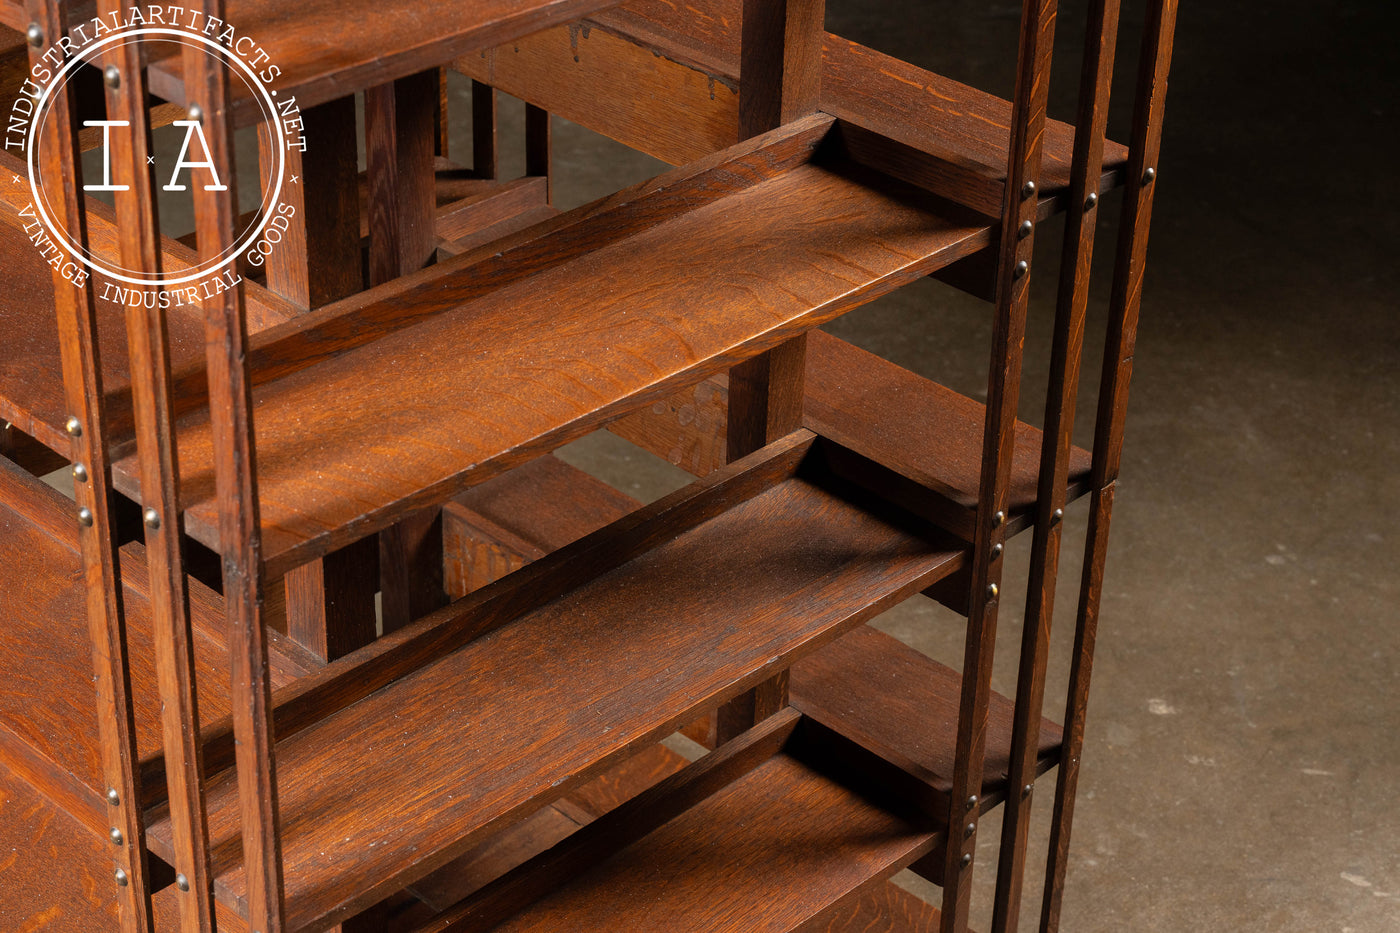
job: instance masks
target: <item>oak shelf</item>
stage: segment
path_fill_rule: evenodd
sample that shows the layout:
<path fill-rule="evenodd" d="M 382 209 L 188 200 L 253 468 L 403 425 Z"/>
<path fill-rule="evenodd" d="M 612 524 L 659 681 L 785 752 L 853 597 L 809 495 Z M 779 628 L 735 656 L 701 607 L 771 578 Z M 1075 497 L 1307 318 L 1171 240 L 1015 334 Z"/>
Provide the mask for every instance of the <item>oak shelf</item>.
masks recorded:
<path fill-rule="evenodd" d="M 321 929 L 420 877 L 644 744 L 651 743 L 874 614 L 956 570 L 963 562 L 963 548 L 939 531 L 902 518 L 868 494 L 825 473 L 821 441 L 803 432 L 692 486 L 533 565 L 525 581 L 512 576 L 427 620 L 435 627 L 470 630 L 473 640 L 291 735 L 280 729 L 277 751 L 290 929 Z M 243 891 L 236 784 L 230 771 L 209 779 L 209 823 L 219 897 L 240 908 Z M 171 853 L 169 824 L 157 818 L 148 829 L 156 853 Z M 352 655 L 339 662 L 348 678 L 363 660 Z M 721 549 L 719 543 L 737 540 L 745 547 Z"/>

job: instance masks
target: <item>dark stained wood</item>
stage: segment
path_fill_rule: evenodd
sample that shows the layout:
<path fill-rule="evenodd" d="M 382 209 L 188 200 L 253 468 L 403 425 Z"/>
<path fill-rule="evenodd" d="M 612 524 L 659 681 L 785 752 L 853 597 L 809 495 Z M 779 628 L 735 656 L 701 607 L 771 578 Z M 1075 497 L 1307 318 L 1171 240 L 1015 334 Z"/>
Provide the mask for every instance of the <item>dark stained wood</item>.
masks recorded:
<path fill-rule="evenodd" d="M 1107 124 L 1119 14 L 1119 0 L 1095 0 L 1088 11 L 1075 149 L 1054 327 L 1044 425 L 1047 442 L 1042 444 L 1038 504 L 1027 588 L 1027 603 L 1022 635 L 1008 785 L 1025 790 L 1011 797 L 1004 811 L 991 933 L 1015 933 L 1018 926 L 1036 766 L 1036 736 L 1043 706 L 1066 485 L 1070 459 L 1096 226 L 1098 214 L 1088 194 L 1096 192 Z"/>
<path fill-rule="evenodd" d="M 49 266 L 27 240 L 23 229 L 35 221 L 17 216 L 32 198 L 27 185 L 13 182 L 15 176 L 23 178 L 27 170 L 13 156 L 0 151 L 0 250 L 5 254 L 5 289 L 0 294 L 0 331 L 8 336 L 0 345 L 0 416 L 55 451 L 66 453 L 71 442 L 62 429 L 68 413 L 61 387 L 59 353 Z M 109 437 L 117 450 L 133 436 L 127 353 L 121 305 L 103 298 L 101 289 L 96 294 L 98 334 L 102 348 L 103 383 L 108 395 L 106 408 Z M 186 304 L 168 309 L 173 364 L 178 368 L 196 365 L 202 356 L 203 338 L 198 307 Z M 102 259 L 115 260 L 119 251 L 116 220 L 113 210 L 90 198 L 86 204 L 90 248 Z M 288 320 L 296 311 L 282 299 L 245 279 L 252 314 L 266 320 Z M 190 267 L 193 253 L 175 240 L 162 238 L 163 262 L 171 271 Z"/>
<path fill-rule="evenodd" d="M 582 28 L 559 27 L 456 61 L 456 67 L 469 75 L 676 165 L 733 144 L 738 125 L 741 0 L 701 0 L 686 6 L 691 15 L 679 20 L 665 0 L 629 0 L 627 4 L 593 15 Z M 992 216 L 1000 215 L 1000 187 L 1005 178 L 1011 103 L 828 33 L 824 40 L 820 109 L 942 160 L 950 194 Z M 1046 155 L 1042 192 L 1062 198 L 1069 184 L 1073 128 L 1053 120 L 1047 124 Z M 1111 143 L 1106 156 L 1104 185 L 1121 184 L 1125 148 Z M 619 84 L 638 89 L 633 100 L 613 92 Z M 645 100 L 645 111 L 632 101 Z"/>
<path fill-rule="evenodd" d="M 1139 64 L 1128 172 L 1110 306 L 1110 318 L 1098 401 L 1093 470 L 1094 493 L 1092 497 L 1065 719 L 1067 729 L 1065 759 L 1057 783 L 1041 918 L 1041 933 L 1058 931 L 1098 623 L 1109 527 L 1120 464 L 1129 382 L 1131 375 L 1155 183 L 1145 175 L 1148 168 L 1155 169 L 1160 151 L 1167 85 L 1174 40 L 1177 0 L 1153 0 L 1148 9 Z"/>
<path fill-rule="evenodd" d="M 78 523 L 77 540 L 82 569 L 82 593 L 90 645 L 91 682 L 95 686 L 102 787 L 116 791 L 117 803 L 112 814 L 111 863 L 125 871 L 132 883 L 116 892 L 122 933 L 146 933 L 152 928 L 148 866 L 140 804 L 142 793 L 126 637 L 115 498 L 112 494 L 96 307 L 92 279 L 71 273 L 65 278 L 60 262 L 51 269 L 66 410 L 77 423 L 69 447 L 71 461 L 86 465 L 88 481 L 75 483 L 75 510 L 88 509 L 89 521 Z M 81 247 L 88 241 L 86 212 L 81 197 L 81 159 L 77 144 L 75 81 L 51 97 L 43 127 L 35 129 L 48 135 L 49 144 L 41 148 L 36 167 L 37 176 L 47 182 L 50 210 L 69 237 Z M 28 4 L 34 22 L 47 37 L 67 35 L 67 10 L 53 0 Z M 30 46 L 31 64 L 41 64 L 43 50 Z"/>
<path fill-rule="evenodd" d="M 3 894 L 0 898 L 0 928 L 17 933 L 65 933 L 81 930 L 119 930 L 118 894 L 121 890 L 114 881 L 111 843 L 73 819 L 12 772 L 0 765 L 0 876 L 3 880 Z"/>
<path fill-rule="evenodd" d="M 213 933 L 214 913 L 207 835 L 199 713 L 189 595 L 183 560 L 182 520 L 179 509 L 178 466 L 172 422 L 169 337 L 163 309 L 142 307 L 127 314 L 127 333 L 132 372 L 132 395 L 141 473 L 141 500 L 147 517 L 145 538 L 156 676 L 159 689 L 168 804 L 173 830 L 176 871 L 189 881 L 181 900 L 180 929 L 184 933 Z M 114 135 L 109 154 L 118 191 L 114 195 L 118 224 L 123 232 L 120 253 L 122 267 L 143 277 L 158 278 L 162 270 L 154 175 L 143 56 L 137 44 L 112 48 L 102 59 L 108 69 L 116 69 L 123 79 L 116 87 L 106 87 L 107 117 L 127 123 L 131 131 Z M 98 0 L 99 15 L 120 17 L 124 9 L 118 1 Z"/>
<path fill-rule="evenodd" d="M 932 823 L 886 808 L 784 752 L 752 763 L 773 739 L 769 723 L 791 729 L 791 712 L 776 716 L 756 729 L 757 741 L 741 739 L 671 779 L 631 805 L 585 829 L 556 853 L 551 852 L 483 896 L 477 911 L 465 912 L 462 922 L 428 929 L 523 931 L 649 929 L 700 931 L 731 929 L 798 930 L 822 924 L 871 884 L 940 844 L 943 835 Z M 534 870 L 545 884 L 577 876 L 496 926 L 494 912 L 520 895 L 510 887 L 527 888 Z M 668 816 L 668 797 L 696 798 L 685 811 L 652 830 L 657 818 Z M 711 791 L 707 784 L 727 778 L 727 786 Z M 639 886 L 648 896 L 634 897 Z"/>
<path fill-rule="evenodd" d="M 262 611 L 261 543 L 251 388 L 246 365 L 247 324 L 243 288 L 234 288 L 203 301 L 209 392 L 211 458 L 217 495 L 217 547 L 223 558 L 223 588 L 229 635 L 231 713 L 235 730 L 241 835 L 249 879 L 245 917 L 258 933 L 284 933 L 283 878 L 270 698 L 267 638 Z M 186 45 L 182 53 L 187 104 L 200 106 L 204 113 L 203 128 L 212 162 L 227 167 L 226 190 L 214 191 L 194 185 L 195 220 L 201 256 L 214 257 L 233 245 L 238 212 L 234 151 L 234 125 L 227 72 L 199 48 Z M 223 20 L 224 8 L 221 0 L 203 0 L 190 8 Z"/>
<path fill-rule="evenodd" d="M 739 139 L 750 138 L 818 110 L 821 94 L 823 29 L 825 0 L 744 0 L 740 9 L 741 31 L 739 78 Z"/>
<path fill-rule="evenodd" d="M 353 97 L 346 97 L 302 110 L 300 117 L 308 151 L 289 146 L 281 155 L 285 160 L 284 180 L 279 203 L 273 207 L 272 215 L 289 221 L 283 240 L 266 260 L 266 288 L 305 310 L 347 297 L 365 286 L 360 274 L 359 219 L 355 102 Z M 264 167 L 273 164 L 272 137 L 264 124 L 259 127 L 260 161 Z"/>
<path fill-rule="evenodd" d="M 965 539 L 972 538 L 985 406 L 823 332 L 815 330 L 808 335 L 804 426 L 890 469 L 932 493 L 918 501 L 921 513 Z M 696 475 L 705 475 L 725 460 L 727 385 L 720 375 L 609 425 L 608 429 Z M 1036 501 L 1042 432 L 1018 420 L 1008 493 L 1008 534 L 1026 526 Z M 1090 454 L 1075 446 L 1070 452 L 1064 494 L 1068 502 L 1087 492 Z M 928 442 L 929 436 L 940 439 L 936 446 Z"/>
<path fill-rule="evenodd" d="M 923 801 L 932 812 L 946 812 L 954 767 L 961 677 L 958 673 L 872 627 L 861 626 L 794 665 L 792 672 L 791 700 L 796 709 L 918 779 L 931 793 Z M 993 692 L 989 700 L 987 747 L 979 794 L 983 813 L 1004 799 L 1011 744 L 1013 702 Z M 1043 719 L 1037 745 L 1037 771 L 1042 773 L 1056 763 L 1060 744 L 1060 728 Z"/>
<path fill-rule="evenodd" d="M 809 162 L 581 257 L 459 305 L 456 293 L 482 293 L 485 272 L 461 279 L 430 276 L 413 290 L 384 297 L 377 308 L 399 317 L 439 312 L 416 327 L 383 336 L 376 344 L 324 358 L 332 349 L 310 331 L 296 339 L 321 362 L 258 387 L 259 449 L 266 452 L 260 480 L 265 561 L 273 574 L 363 536 L 529 457 L 760 352 L 985 244 L 988 229 L 952 227 L 919 208 L 912 192 Z M 210 542 L 213 501 L 208 480 L 208 429 L 199 411 L 181 421 L 190 533 Z M 582 269 L 630 288 L 592 289 L 577 278 Z M 477 378 L 460 380 L 453 360 L 476 360 Z M 387 435 L 396 438 L 391 474 L 379 440 Z M 698 279 L 657 271 L 675 268 L 701 270 Z M 565 320 L 554 309 L 565 299 L 572 311 Z M 551 236 L 522 247 L 547 249 Z M 559 246 L 580 242 L 561 230 Z M 606 374 L 596 366 L 600 359 L 615 361 Z M 269 349 L 265 361 L 293 350 Z M 523 355 L 534 361 L 530 367 L 513 365 Z"/>
<path fill-rule="evenodd" d="M 375 598 L 379 577 L 379 547 L 377 539 L 371 536 L 293 570 L 285 576 L 287 595 L 287 634 L 322 660 L 334 660 L 368 643 L 376 636 Z"/>
<path fill-rule="evenodd" d="M 968 623 L 963 662 L 956 755 L 948 806 L 949 827 L 966 823 L 964 831 L 951 833 L 944 855 L 942 933 L 966 933 L 972 897 L 972 878 L 977 846 L 976 811 L 965 804 L 979 791 L 986 748 L 988 706 L 1002 578 L 1002 546 L 1005 538 L 1027 310 L 1039 187 L 1057 6 L 1056 0 L 1024 0 L 1019 31 L 1016 86 L 1002 193 L 998 280 L 992 330 L 985 423 L 971 560 Z"/>
<path fill-rule="evenodd" d="M 485 48 L 586 15 L 609 4 L 604 0 L 480 0 L 467 7 L 422 8 L 404 0 L 308 0 L 297 5 L 295 17 L 273 0 L 235 0 L 227 5 L 228 22 L 237 24 L 240 35 L 256 36 L 268 62 L 281 69 L 274 82 L 284 99 L 294 95 L 302 109 L 414 74 L 475 49 Z M 173 57 L 152 64 L 153 92 L 168 100 L 183 104 L 191 99 L 184 84 L 188 65 Z M 250 125 L 260 118 L 260 110 L 241 83 L 232 103 L 238 125 Z"/>
<path fill-rule="evenodd" d="M 77 550 L 77 527 L 70 500 L 7 464 L 0 464 L 0 547 L 5 611 L 13 638 L 0 658 L 7 689 L 3 694 L 5 723 L 13 735 L 62 772 L 72 774 L 96 806 L 104 792 L 100 761 L 81 591 L 74 587 L 82 572 Z M 132 675 L 136 746 L 143 763 L 159 757 L 162 746 L 147 571 L 141 545 L 132 544 L 122 550 L 126 587 L 124 598 Z M 200 705 L 207 719 L 228 715 L 227 649 L 224 641 L 221 600 L 202 585 L 191 583 L 191 610 L 194 627 L 193 646 Z M 284 687 L 309 668 L 283 641 L 274 637 L 273 683 Z M 163 780 L 148 771 L 142 783 L 147 793 L 163 797 Z"/>
<path fill-rule="evenodd" d="M 8 422 L 0 421 L 0 455 L 34 475 L 43 476 L 69 465 L 67 457 L 43 445 Z"/>
<path fill-rule="evenodd" d="M 297 925 L 321 918 L 330 922 L 426 873 L 513 821 L 579 785 L 635 748 L 668 734 L 697 713 L 758 684 L 796 658 L 960 565 L 962 550 L 909 533 L 819 488 L 820 477 L 791 476 L 743 495 L 705 480 L 721 497 L 672 497 L 635 528 L 640 541 L 659 534 L 663 540 L 581 586 L 510 621 L 502 620 L 483 636 L 339 712 L 285 737 L 278 746 L 290 916 Z M 211 827 L 221 897 L 234 903 L 242 896 L 242 867 L 234 857 L 233 782 L 227 773 L 211 779 Z M 618 560 L 617 533 L 610 528 L 529 566 L 559 581 L 571 555 Z M 481 592 L 540 600 L 539 586 L 517 575 Z M 690 501 L 703 523 L 677 534 L 663 523 Z M 441 786 L 443 794 L 402 793 L 406 778 L 416 787 Z M 725 553 L 717 545 L 743 537 L 747 547 Z M 167 842 L 159 821 L 150 830 L 158 850 Z M 379 754 L 384 735 L 395 736 L 392 756 Z M 467 718 L 441 718 L 442 709 L 471 710 Z M 659 597 L 672 609 L 664 618 L 653 611 Z M 471 794 L 455 793 L 467 774 L 472 776 Z M 559 643 L 571 646 L 567 656 L 552 651 Z M 332 767 L 338 778 L 331 786 L 323 778 Z M 361 788 L 348 797 L 339 786 Z"/>
<path fill-rule="evenodd" d="M 486 186 L 479 192 L 442 205 L 440 193 L 433 230 L 438 239 L 458 243 L 488 228 L 510 221 L 519 216 L 540 207 L 546 207 L 548 202 L 548 180 L 542 177 L 526 177 L 509 182 Z M 439 171 L 439 184 L 442 175 Z"/>
<path fill-rule="evenodd" d="M 526 176 L 546 178 L 546 202 L 550 202 L 549 183 L 551 175 L 552 141 L 551 120 L 548 110 L 526 103 L 525 115 Z"/>
<path fill-rule="evenodd" d="M 494 87 L 474 80 L 472 84 L 472 111 L 473 171 L 477 178 L 494 180 L 498 178 L 497 108 Z"/>
<path fill-rule="evenodd" d="M 548 454 L 472 489 L 449 501 L 444 508 L 445 587 L 454 598 L 462 597 L 552 551 L 565 546 L 636 509 L 641 503 Z"/>

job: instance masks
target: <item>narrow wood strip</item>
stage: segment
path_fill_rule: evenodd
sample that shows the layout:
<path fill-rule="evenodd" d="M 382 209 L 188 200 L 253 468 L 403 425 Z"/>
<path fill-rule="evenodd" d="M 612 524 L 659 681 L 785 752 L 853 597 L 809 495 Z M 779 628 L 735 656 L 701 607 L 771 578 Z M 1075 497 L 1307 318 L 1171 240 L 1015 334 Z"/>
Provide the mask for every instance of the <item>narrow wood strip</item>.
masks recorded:
<path fill-rule="evenodd" d="M 948 826 L 964 826 L 963 832 L 951 832 L 945 855 L 942 933 L 966 933 L 971 901 L 972 869 L 976 851 L 976 812 L 966 804 L 978 793 L 985 752 L 986 724 L 995 641 L 1009 485 L 1013 456 L 1036 212 L 1057 4 L 1055 0 L 1025 0 L 1022 10 L 1016 84 L 1002 213 L 998 291 L 994 321 L 975 533 L 972 550 L 968 628 L 964 659 L 956 762 L 950 797 Z"/>
<path fill-rule="evenodd" d="M 128 341 L 146 531 L 146 546 L 150 585 L 150 604 L 164 748 L 177 870 L 184 878 L 180 928 L 185 933 L 211 933 L 214 924 L 211 868 L 208 849 L 198 703 L 188 589 L 182 557 L 182 516 L 179 508 L 178 465 L 171 411 L 169 336 L 162 308 L 143 308 L 127 314 Z M 153 280 L 162 274 L 153 170 L 148 163 L 151 145 L 143 54 L 140 44 L 117 45 L 102 60 L 120 79 L 115 88 L 107 81 L 107 109 L 110 117 L 127 123 L 127 131 L 113 134 L 109 154 L 120 190 L 115 193 L 115 210 L 123 235 L 120 252 L 121 266 Z M 99 0 L 99 15 L 121 16 L 125 6 L 113 0 Z"/>
<path fill-rule="evenodd" d="M 479 178 L 496 180 L 498 175 L 497 107 L 494 87 L 473 79 L 471 93 L 472 107 L 473 173 Z"/>
<path fill-rule="evenodd" d="M 1110 318 L 1100 387 L 1094 451 L 1093 480 L 1095 486 L 1076 623 L 1076 636 L 1065 720 L 1067 728 L 1065 761 L 1057 786 L 1041 921 L 1042 933 L 1058 930 L 1088 696 L 1091 676 L 1114 491 L 1121 461 L 1121 450 L 1151 216 L 1177 10 L 1177 0 L 1154 0 L 1149 4 L 1140 57 L 1128 172 L 1110 305 Z"/>
<path fill-rule="evenodd" d="M 991 933 L 1015 933 L 1018 927 L 1037 755 L 1036 743 L 1042 714 L 1061 537 L 1080 371 L 1096 223 L 1097 189 L 1108 117 L 1119 14 L 1119 0 L 1094 0 L 1088 9 L 1075 148 L 1053 336 L 1041 458 L 1038 503 L 1027 588 L 1008 782 L 1013 791 L 1004 812 Z"/>
<path fill-rule="evenodd" d="M 139 806 L 141 795 L 120 569 L 118 559 L 110 464 L 106 446 L 102 373 L 92 281 L 87 276 L 64 278 L 57 266 L 53 271 L 53 294 L 57 317 L 65 399 L 72 420 L 72 460 L 86 465 L 89 481 L 75 483 L 76 508 L 80 510 L 79 544 L 84 570 L 84 590 L 92 651 L 103 775 L 117 799 L 110 838 L 113 862 L 127 873 L 130 883 L 116 893 L 123 933 L 149 933 L 152 925 L 144 827 Z M 73 83 L 63 93 L 51 95 L 45 128 L 50 143 L 40 149 L 38 173 L 49 192 L 49 201 L 67 234 L 85 248 L 88 242 L 87 218 L 79 192 L 82 184 L 81 161 L 77 145 Z M 29 10 L 43 37 L 67 36 L 67 11 L 55 0 L 31 0 Z M 30 48 L 31 63 L 39 67 L 45 50 L 43 41 Z"/>
<path fill-rule="evenodd" d="M 261 541 L 251 391 L 246 359 L 247 331 L 243 288 L 233 288 L 204 301 L 211 433 L 226 606 L 229 623 L 232 714 L 237 743 L 238 788 L 249 884 L 247 914 L 250 926 L 261 933 L 284 933 L 284 896 L 267 650 L 262 614 Z M 188 102 L 201 107 L 210 160 L 224 168 L 225 191 L 209 191 L 202 185 L 194 185 L 195 216 L 201 255 L 213 257 L 232 245 L 238 215 L 233 150 L 233 116 L 226 72 L 199 48 L 187 47 L 182 54 Z M 222 0 L 201 0 L 193 7 L 208 17 L 225 18 Z"/>

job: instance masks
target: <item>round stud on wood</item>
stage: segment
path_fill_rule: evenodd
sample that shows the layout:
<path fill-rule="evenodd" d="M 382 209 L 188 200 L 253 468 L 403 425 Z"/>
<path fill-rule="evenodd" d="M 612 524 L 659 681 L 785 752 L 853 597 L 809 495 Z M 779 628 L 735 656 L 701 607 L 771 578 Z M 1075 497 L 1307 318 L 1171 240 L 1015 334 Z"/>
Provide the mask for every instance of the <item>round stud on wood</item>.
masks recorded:
<path fill-rule="evenodd" d="M 80 524 L 85 527 L 91 527 L 94 522 L 94 516 L 90 509 L 84 507 L 79 509 L 77 516 Z"/>
<path fill-rule="evenodd" d="M 1000 510 L 993 514 L 992 521 L 994 527 L 999 527 L 1005 522 L 1006 518 L 1005 512 Z"/>
<path fill-rule="evenodd" d="M 192 104 L 188 107 L 187 114 L 190 121 L 201 122 L 203 118 L 203 112 L 201 107 L 196 104 Z"/>
<path fill-rule="evenodd" d="M 104 84 L 110 89 L 118 89 L 121 84 L 121 74 L 119 69 L 114 65 L 108 65 L 104 70 Z"/>
<path fill-rule="evenodd" d="M 120 829 L 113 827 L 110 831 L 109 835 L 112 842 L 117 845 L 122 845 L 124 841 L 124 836 Z"/>
<path fill-rule="evenodd" d="M 960 866 L 963 868 L 967 868 L 972 863 L 972 855 L 969 853 L 963 855 L 960 861 Z"/>
<path fill-rule="evenodd" d="M 1145 169 L 1142 180 L 1143 185 L 1149 185 L 1154 181 L 1156 173 L 1155 168 L 1149 167 Z"/>
<path fill-rule="evenodd" d="M 157 529 L 161 526 L 160 517 L 156 510 L 152 508 L 146 508 L 143 513 L 143 519 L 144 523 L 148 528 Z"/>
<path fill-rule="evenodd" d="M 129 885 L 129 878 L 126 872 L 121 868 L 117 868 L 114 873 L 115 880 L 118 886 L 125 887 Z"/>
<path fill-rule="evenodd" d="M 75 463 L 72 468 L 72 475 L 76 482 L 86 482 L 88 478 L 88 472 L 84 464 L 80 463 Z"/>
<path fill-rule="evenodd" d="M 1036 195 L 1037 187 L 1034 181 L 1026 181 L 1022 187 L 1021 192 L 1023 198 L 1028 199 Z"/>
<path fill-rule="evenodd" d="M 986 593 L 988 601 L 991 601 L 996 599 L 999 593 L 999 589 L 997 583 L 990 583 L 986 589 Z"/>
<path fill-rule="evenodd" d="M 1029 270 L 1029 263 L 1025 260 L 1021 260 L 1016 265 L 1014 269 L 1014 277 L 1019 279 L 1025 276 Z"/>
<path fill-rule="evenodd" d="M 991 559 L 995 560 L 1002 555 L 1004 548 L 1003 544 L 997 543 L 991 548 Z"/>
<path fill-rule="evenodd" d="M 1024 799 L 1028 798 L 1032 795 L 1033 791 L 1033 784 L 1026 784 L 1022 789 L 1022 798 Z"/>
<path fill-rule="evenodd" d="M 44 34 L 40 26 L 36 23 L 31 23 L 27 29 L 26 34 L 29 45 L 36 48 L 41 47 L 44 43 Z"/>
<path fill-rule="evenodd" d="M 976 826 L 974 823 L 970 823 L 965 826 L 964 835 L 965 838 L 970 838 L 976 833 Z"/>
<path fill-rule="evenodd" d="M 1099 198 L 1098 194 L 1092 192 L 1087 195 L 1084 206 L 1086 211 L 1092 210 L 1097 205 Z"/>
<path fill-rule="evenodd" d="M 82 434 L 82 428 L 81 423 L 76 416 L 70 416 L 65 423 L 65 430 L 71 437 L 80 437 Z"/>
<path fill-rule="evenodd" d="M 177 874 L 176 881 L 176 886 L 180 891 L 185 892 L 190 891 L 190 885 L 186 875 L 182 874 Z"/>
<path fill-rule="evenodd" d="M 111 806 L 117 806 L 120 802 L 120 796 L 118 792 L 115 788 L 109 788 L 106 794 L 106 798 Z"/>
<path fill-rule="evenodd" d="M 971 795 L 966 802 L 966 807 L 969 812 L 977 806 L 979 798 L 975 795 Z"/>
<path fill-rule="evenodd" d="M 1024 239 L 1030 236 L 1034 229 L 1034 223 L 1030 220 L 1024 220 L 1021 224 L 1018 230 L 1019 238 Z"/>
<path fill-rule="evenodd" d="M 1056 508 L 1053 514 L 1053 520 L 1058 523 L 1063 520 L 1064 516 L 1064 512 L 1063 508 Z"/>

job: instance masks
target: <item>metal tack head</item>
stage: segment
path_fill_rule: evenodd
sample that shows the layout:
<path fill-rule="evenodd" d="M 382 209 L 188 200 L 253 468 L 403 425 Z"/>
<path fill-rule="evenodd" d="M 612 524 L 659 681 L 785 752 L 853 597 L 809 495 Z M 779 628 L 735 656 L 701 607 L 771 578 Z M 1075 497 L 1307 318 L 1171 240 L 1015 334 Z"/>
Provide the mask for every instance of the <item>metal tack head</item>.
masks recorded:
<path fill-rule="evenodd" d="M 1000 510 L 993 514 L 992 522 L 994 527 L 1000 527 L 1005 521 L 1006 517 L 1005 512 Z"/>
<path fill-rule="evenodd" d="M 26 33 L 28 44 L 36 48 L 42 46 L 44 42 L 44 34 L 41 27 L 36 23 L 31 23 L 28 27 Z"/>
<path fill-rule="evenodd" d="M 187 112 L 189 121 L 201 122 L 203 118 L 203 112 L 201 107 L 196 104 L 191 104 L 188 108 Z"/>
<path fill-rule="evenodd" d="M 89 527 L 93 525 L 94 521 L 94 516 L 90 509 L 84 507 L 79 509 L 77 516 L 80 524 L 85 527 Z"/>
<path fill-rule="evenodd" d="M 119 69 L 114 65 L 108 65 L 104 70 L 104 82 L 107 87 L 111 89 L 116 89 L 120 87 L 121 83 L 121 74 Z"/>
<path fill-rule="evenodd" d="M 999 593 L 999 589 L 997 583 L 990 583 L 987 587 L 986 592 L 988 600 L 995 600 Z"/>
<path fill-rule="evenodd" d="M 1033 784 L 1026 784 L 1022 789 L 1022 798 L 1029 798 L 1033 791 Z"/>
<path fill-rule="evenodd" d="M 110 831 L 109 835 L 112 842 L 117 845 L 122 845 L 124 841 L 124 836 L 120 829 L 113 827 Z"/>
<path fill-rule="evenodd" d="M 1063 508 L 1056 508 L 1053 514 L 1054 521 L 1058 522 L 1063 520 L 1064 516 L 1064 512 Z"/>
<path fill-rule="evenodd" d="M 71 437 L 78 437 L 82 435 L 82 428 L 81 423 L 76 416 L 70 416 L 65 423 L 65 430 Z"/>
<path fill-rule="evenodd" d="M 963 855 L 960 860 L 960 867 L 967 868 L 972 863 L 972 855 L 969 853 Z"/>
<path fill-rule="evenodd" d="M 84 464 L 80 463 L 75 463 L 72 468 L 72 474 L 74 479 L 79 482 L 86 482 L 88 477 L 88 472 Z"/>
<path fill-rule="evenodd" d="M 106 798 L 112 806 L 117 806 L 120 802 L 120 796 L 118 792 L 115 788 L 109 788 L 106 794 Z"/>
<path fill-rule="evenodd" d="M 190 885 L 187 877 L 183 874 L 177 874 L 176 881 L 176 887 L 181 891 L 190 891 Z"/>
<path fill-rule="evenodd" d="M 970 838 L 976 833 L 976 826 L 973 822 L 966 825 L 964 832 L 964 838 Z"/>
<path fill-rule="evenodd" d="M 1142 180 L 1144 185 L 1149 185 L 1154 181 L 1156 173 L 1155 168 L 1149 167 L 1145 169 Z"/>
<path fill-rule="evenodd" d="M 1097 205 L 1099 198 L 1098 194 L 1092 192 L 1087 195 L 1085 202 L 1085 210 L 1092 210 Z"/>
<path fill-rule="evenodd" d="M 1030 236 L 1034 229 L 1034 222 L 1028 219 L 1022 222 L 1018 230 L 1019 237 L 1023 239 Z"/>
<path fill-rule="evenodd" d="M 1018 279 L 1025 276 L 1029 270 L 1029 263 L 1025 260 L 1021 260 L 1016 265 L 1014 269 L 1014 276 Z"/>
<path fill-rule="evenodd" d="M 146 508 L 143 513 L 143 522 L 148 528 L 155 529 L 160 528 L 160 516 L 154 508 Z"/>
<path fill-rule="evenodd" d="M 991 559 L 995 560 L 1002 555 L 1004 548 L 1002 543 L 995 543 L 991 549 Z"/>
<path fill-rule="evenodd" d="M 1021 191 L 1022 196 L 1024 199 L 1028 199 L 1034 196 L 1037 190 L 1037 187 L 1034 181 L 1028 181 L 1023 184 Z"/>
<path fill-rule="evenodd" d="M 979 798 L 975 795 L 971 795 L 967 800 L 966 805 L 967 810 L 971 811 L 977 806 Z"/>
<path fill-rule="evenodd" d="M 129 885 L 129 878 L 126 872 L 121 868 L 117 868 L 114 873 L 115 880 L 118 886 L 125 887 Z"/>

